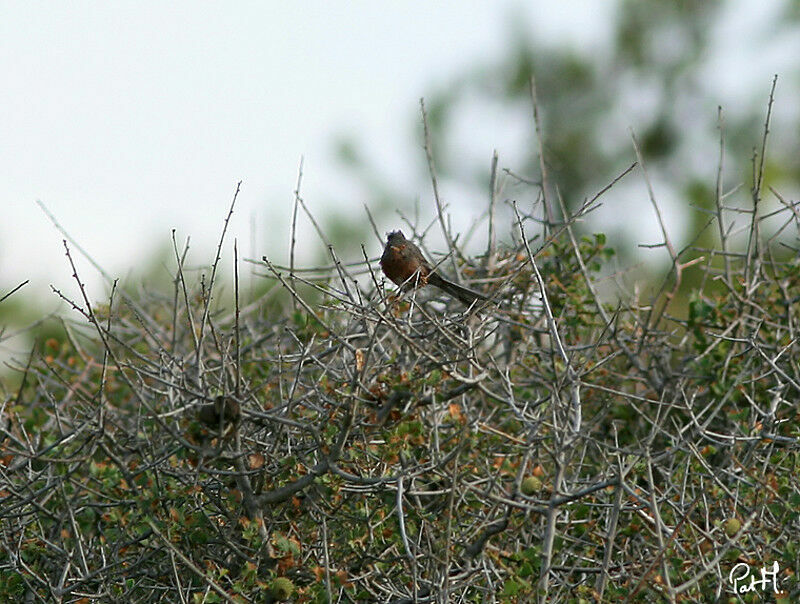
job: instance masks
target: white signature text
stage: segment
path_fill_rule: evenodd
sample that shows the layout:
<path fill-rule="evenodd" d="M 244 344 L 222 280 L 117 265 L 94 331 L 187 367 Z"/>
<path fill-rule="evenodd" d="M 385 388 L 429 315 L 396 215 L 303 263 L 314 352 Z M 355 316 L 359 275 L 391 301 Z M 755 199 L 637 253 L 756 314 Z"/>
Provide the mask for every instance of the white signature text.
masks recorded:
<path fill-rule="evenodd" d="M 771 568 L 763 567 L 760 570 L 761 578 L 756 580 L 755 575 L 751 575 L 751 570 L 749 565 L 743 562 L 736 564 L 731 570 L 729 574 L 729 580 L 733 585 L 734 592 L 741 594 L 755 591 L 758 588 L 765 592 L 771 582 L 773 593 L 778 593 L 778 579 L 779 565 L 777 561 L 774 561 Z"/>

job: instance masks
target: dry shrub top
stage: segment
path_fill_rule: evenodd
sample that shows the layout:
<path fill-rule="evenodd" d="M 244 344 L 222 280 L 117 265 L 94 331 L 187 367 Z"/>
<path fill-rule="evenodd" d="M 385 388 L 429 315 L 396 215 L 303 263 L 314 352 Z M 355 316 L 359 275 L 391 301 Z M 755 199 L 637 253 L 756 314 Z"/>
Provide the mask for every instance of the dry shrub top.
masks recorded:
<path fill-rule="evenodd" d="M 24 386 L 4 406 L 0 496 L 0 594 L 38 601 L 312 601 L 520 601 L 582 597 L 606 601 L 690 598 L 732 592 L 728 574 L 737 562 L 780 567 L 780 588 L 797 591 L 800 486 L 797 478 L 798 440 L 797 292 L 800 268 L 777 238 L 761 235 L 755 213 L 746 250 L 674 250 L 664 285 L 612 302 L 610 283 L 624 285 L 604 236 L 578 236 L 573 219 L 592 210 L 593 199 L 570 219 L 542 226 L 531 215 L 517 214 L 507 244 L 470 258 L 454 246 L 439 268 L 492 298 L 471 308 L 428 288 L 401 295 L 387 291 L 374 263 L 341 264 L 307 273 L 261 264 L 274 284 L 264 296 L 244 304 L 205 277 L 193 286 L 178 261 L 174 293 L 114 293 L 107 305 L 73 302 L 83 320 L 65 323 L 64 338 L 48 340 L 25 368 Z M 799 225 L 795 204 L 785 204 L 782 237 Z"/>

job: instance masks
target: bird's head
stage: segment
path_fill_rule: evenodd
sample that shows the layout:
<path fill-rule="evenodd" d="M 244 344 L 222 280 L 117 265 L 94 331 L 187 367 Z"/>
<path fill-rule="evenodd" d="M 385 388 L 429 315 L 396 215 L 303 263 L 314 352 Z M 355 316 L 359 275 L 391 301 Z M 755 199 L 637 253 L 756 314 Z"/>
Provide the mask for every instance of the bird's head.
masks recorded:
<path fill-rule="evenodd" d="M 404 243 L 406 240 L 402 231 L 398 230 L 389 233 L 387 237 L 387 244 L 391 246 L 398 246 Z"/>

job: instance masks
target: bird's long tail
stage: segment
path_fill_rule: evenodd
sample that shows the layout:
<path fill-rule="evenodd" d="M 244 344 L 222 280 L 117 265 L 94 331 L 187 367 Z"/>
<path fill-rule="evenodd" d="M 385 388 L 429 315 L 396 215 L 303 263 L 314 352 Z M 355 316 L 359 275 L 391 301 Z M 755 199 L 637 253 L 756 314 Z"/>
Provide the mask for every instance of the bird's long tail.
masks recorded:
<path fill-rule="evenodd" d="M 468 306 L 479 300 L 488 300 L 489 298 L 483 294 L 450 281 L 442 277 L 435 273 L 430 273 L 427 278 L 428 283 L 437 287 L 459 300 L 463 303 Z"/>

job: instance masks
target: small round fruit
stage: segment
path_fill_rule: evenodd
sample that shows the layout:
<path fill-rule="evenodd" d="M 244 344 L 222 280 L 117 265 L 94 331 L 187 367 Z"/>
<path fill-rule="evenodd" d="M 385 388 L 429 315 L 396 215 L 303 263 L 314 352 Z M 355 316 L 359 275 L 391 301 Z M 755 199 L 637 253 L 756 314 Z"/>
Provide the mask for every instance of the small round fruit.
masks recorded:
<path fill-rule="evenodd" d="M 740 520 L 734 517 L 730 517 L 732 518 L 727 519 L 724 526 L 724 530 L 726 535 L 731 538 L 737 534 L 741 528 L 741 524 Z"/>
<path fill-rule="evenodd" d="M 528 496 L 532 495 L 540 490 L 542 486 L 541 480 L 535 476 L 528 476 L 522 481 L 521 488 L 522 493 Z"/>
<path fill-rule="evenodd" d="M 279 577 L 274 580 L 271 587 L 271 594 L 277 601 L 285 601 L 291 596 L 294 590 L 294 585 L 290 579 L 283 577 Z"/>

